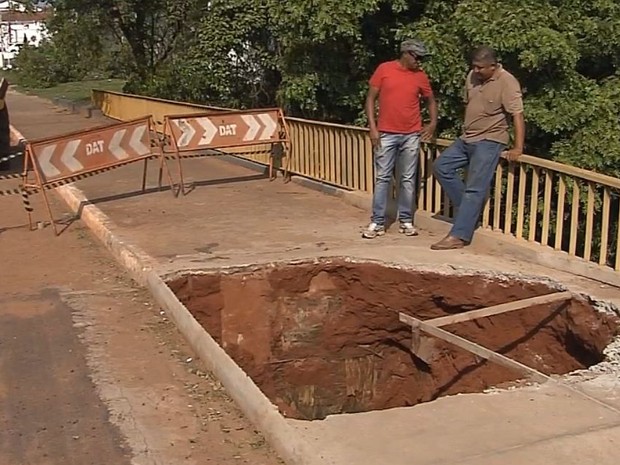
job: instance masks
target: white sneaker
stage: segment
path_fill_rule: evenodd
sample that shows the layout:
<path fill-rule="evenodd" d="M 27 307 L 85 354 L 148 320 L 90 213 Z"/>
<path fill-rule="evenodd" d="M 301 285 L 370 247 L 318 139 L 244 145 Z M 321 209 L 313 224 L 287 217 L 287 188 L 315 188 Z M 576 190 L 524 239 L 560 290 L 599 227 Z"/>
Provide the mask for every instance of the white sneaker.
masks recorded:
<path fill-rule="evenodd" d="M 402 222 L 404 223 L 400 223 L 399 232 L 407 236 L 417 236 L 418 232 L 416 228 L 414 227 L 412 223 L 408 222 Z"/>
<path fill-rule="evenodd" d="M 373 222 L 367 228 L 362 234 L 362 237 L 368 239 L 373 239 L 379 236 L 383 236 L 385 233 L 385 228 L 383 225 L 379 225 Z"/>

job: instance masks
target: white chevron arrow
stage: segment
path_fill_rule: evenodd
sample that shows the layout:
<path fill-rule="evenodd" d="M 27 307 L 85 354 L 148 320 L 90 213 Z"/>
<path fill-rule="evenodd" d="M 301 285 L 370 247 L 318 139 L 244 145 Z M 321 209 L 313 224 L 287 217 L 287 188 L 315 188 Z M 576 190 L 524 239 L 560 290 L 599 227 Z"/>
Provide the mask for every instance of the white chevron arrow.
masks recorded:
<path fill-rule="evenodd" d="M 150 147 L 144 144 L 142 140 L 145 133 L 147 129 L 146 125 L 135 127 L 129 143 L 129 146 L 133 149 L 137 156 L 142 156 L 150 153 Z"/>
<path fill-rule="evenodd" d="M 174 122 L 177 126 L 182 132 L 182 136 L 178 139 L 177 144 L 180 148 L 189 145 L 196 132 L 192 125 L 188 123 L 184 118 L 179 120 L 174 120 Z"/>
<path fill-rule="evenodd" d="M 129 157 L 129 155 L 121 146 L 121 144 L 126 132 L 126 129 L 122 129 L 115 132 L 109 143 L 108 148 L 112 155 L 119 160 L 125 159 Z"/>
<path fill-rule="evenodd" d="M 261 140 L 268 139 L 272 137 L 277 127 L 277 123 L 271 115 L 264 113 L 257 116 L 265 126 L 265 127 L 260 137 Z"/>
<path fill-rule="evenodd" d="M 51 158 L 54 154 L 57 145 L 56 144 L 45 147 L 42 151 L 39 156 L 39 164 L 42 171 L 46 178 L 51 177 L 57 176 L 61 174 L 59 170 L 51 163 Z"/>
<path fill-rule="evenodd" d="M 201 118 L 197 118 L 196 120 L 204 130 L 203 136 L 199 142 L 200 145 L 207 145 L 211 143 L 218 131 L 217 127 L 211 122 L 209 118 L 203 117 Z"/>
<path fill-rule="evenodd" d="M 81 140 L 71 140 L 66 146 L 61 156 L 61 162 L 68 168 L 73 172 L 83 169 L 83 166 L 75 157 L 77 150 L 81 143 Z"/>
<path fill-rule="evenodd" d="M 243 138 L 243 141 L 250 141 L 254 140 L 257 134 L 260 129 L 260 125 L 255 118 L 251 115 L 242 115 L 241 117 L 248 127 L 249 129 Z"/>

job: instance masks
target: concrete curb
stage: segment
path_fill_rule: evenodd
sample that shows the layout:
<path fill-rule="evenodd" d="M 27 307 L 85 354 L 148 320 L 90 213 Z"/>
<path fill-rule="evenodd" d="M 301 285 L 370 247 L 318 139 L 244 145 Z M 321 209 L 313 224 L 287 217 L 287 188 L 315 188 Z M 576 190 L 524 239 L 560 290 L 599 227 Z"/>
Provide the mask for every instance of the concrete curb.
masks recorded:
<path fill-rule="evenodd" d="M 243 158 L 228 154 L 217 157 L 224 160 L 229 163 L 255 171 L 259 172 L 266 175 L 268 174 L 268 167 L 250 160 L 243 159 Z"/>
<path fill-rule="evenodd" d="M 121 265 L 139 285 L 146 286 L 148 281 L 148 272 L 155 267 L 155 262 L 150 256 L 140 249 L 123 240 L 112 232 L 113 223 L 103 212 L 90 202 L 78 188 L 70 184 L 56 188 L 57 192 L 73 212 L 77 214 L 93 233 L 104 245 L 110 252 L 117 262 Z"/>
<path fill-rule="evenodd" d="M 60 108 L 63 108 L 75 114 L 79 114 L 86 118 L 90 118 L 94 116 L 103 116 L 102 111 L 98 108 L 94 107 L 91 103 L 83 101 L 76 102 L 70 99 L 59 97 L 55 97 L 50 100 L 54 105 Z"/>
<path fill-rule="evenodd" d="M 82 220 L 111 253 L 121 266 L 126 269 L 134 280 L 148 289 L 156 301 L 173 321 L 195 352 L 222 384 L 233 399 L 248 418 L 263 434 L 282 459 L 293 465 L 322 465 L 327 464 L 324 458 L 289 425 L 276 407 L 260 390 L 249 376 L 242 370 L 204 329 L 154 270 L 155 262 L 148 254 L 113 234 L 114 224 L 105 214 L 89 201 L 79 189 L 71 185 L 59 187 L 57 191 L 70 208 L 80 216 Z"/>
<path fill-rule="evenodd" d="M 620 274 L 614 271 L 584 260 L 539 244 L 533 243 L 497 232 L 480 229 L 476 231 L 477 240 L 484 239 L 500 253 L 524 261 L 589 279 L 613 286 L 620 287 Z M 416 227 L 444 235 L 451 229 L 451 222 L 446 218 L 437 218 L 435 214 L 423 211 L 417 211 L 415 215 Z M 371 204 L 371 195 L 363 193 L 342 191 L 345 192 L 338 196 L 351 205 L 365 209 L 369 209 Z"/>

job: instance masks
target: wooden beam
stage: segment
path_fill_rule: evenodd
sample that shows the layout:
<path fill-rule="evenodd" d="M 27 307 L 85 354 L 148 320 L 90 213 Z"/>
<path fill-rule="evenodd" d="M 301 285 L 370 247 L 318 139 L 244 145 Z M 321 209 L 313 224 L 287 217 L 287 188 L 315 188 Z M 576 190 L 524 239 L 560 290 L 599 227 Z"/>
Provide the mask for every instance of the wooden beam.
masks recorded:
<path fill-rule="evenodd" d="M 568 291 L 564 291 L 511 302 L 507 303 L 466 312 L 423 321 L 427 324 L 436 327 L 441 327 L 461 322 L 470 321 L 476 319 L 510 312 L 529 307 L 551 303 L 559 301 L 565 301 L 572 298 L 572 293 Z M 406 320 L 401 319 L 402 322 L 415 326 L 413 322 L 414 318 L 411 320 Z"/>
<path fill-rule="evenodd" d="M 489 361 L 513 370 L 526 376 L 536 382 L 544 382 L 549 381 L 550 377 L 534 369 L 484 347 L 444 330 L 431 325 L 425 322 L 399 312 L 399 317 L 401 322 L 408 323 L 412 321 L 414 327 L 463 349 Z"/>
<path fill-rule="evenodd" d="M 425 334 L 418 328 L 412 326 L 411 352 L 421 360 L 430 365 L 434 358 L 437 352 L 435 347 L 437 339 Z"/>

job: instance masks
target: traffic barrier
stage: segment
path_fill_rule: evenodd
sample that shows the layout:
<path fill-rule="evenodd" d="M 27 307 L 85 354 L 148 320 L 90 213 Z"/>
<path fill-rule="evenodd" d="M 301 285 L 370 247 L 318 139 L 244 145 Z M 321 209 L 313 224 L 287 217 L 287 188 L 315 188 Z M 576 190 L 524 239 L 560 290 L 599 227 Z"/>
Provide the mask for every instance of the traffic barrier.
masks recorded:
<path fill-rule="evenodd" d="M 74 181 L 138 161 L 144 160 L 144 168 L 142 178 L 142 192 L 146 190 L 146 178 L 149 159 L 159 158 L 159 184 L 160 189 L 163 170 L 165 169 L 173 195 L 177 195 L 170 171 L 158 137 L 153 125 L 152 118 L 148 116 L 130 121 L 30 142 L 26 146 L 24 161 L 23 181 L 21 189 L 29 193 L 40 192 L 43 197 L 54 233 L 58 234 L 46 191 Z M 30 212 L 28 212 L 30 228 L 32 229 L 32 222 Z"/>
<path fill-rule="evenodd" d="M 23 155 L 23 152 L 17 152 L 4 156 L 0 157 L 0 163 L 2 163 L 7 162 L 11 160 L 19 157 Z"/>
<path fill-rule="evenodd" d="M 21 174 L 13 173 L 10 173 L 6 174 L 0 174 L 0 180 L 15 179 L 22 179 L 22 175 Z"/>
<path fill-rule="evenodd" d="M 166 154 L 173 154 L 177 160 L 180 182 L 180 189 L 185 195 L 185 187 L 181 159 L 199 156 L 210 156 L 222 154 L 224 149 L 270 144 L 269 171 L 269 180 L 275 179 L 274 172 L 274 157 L 286 158 L 290 141 L 287 127 L 282 110 L 278 108 L 269 108 L 240 111 L 212 112 L 178 115 L 165 115 L 162 142 L 162 151 Z M 285 179 L 289 178 L 288 161 L 284 169 L 284 175 Z"/>

